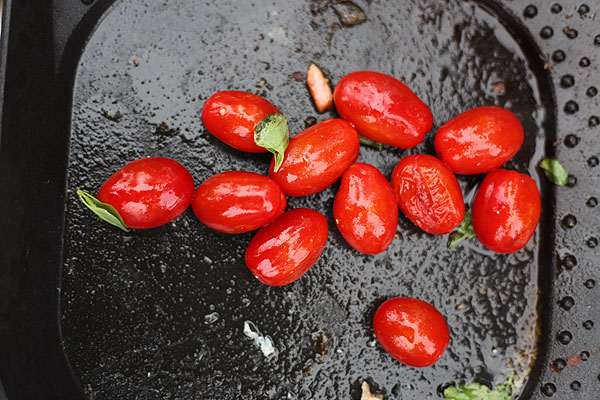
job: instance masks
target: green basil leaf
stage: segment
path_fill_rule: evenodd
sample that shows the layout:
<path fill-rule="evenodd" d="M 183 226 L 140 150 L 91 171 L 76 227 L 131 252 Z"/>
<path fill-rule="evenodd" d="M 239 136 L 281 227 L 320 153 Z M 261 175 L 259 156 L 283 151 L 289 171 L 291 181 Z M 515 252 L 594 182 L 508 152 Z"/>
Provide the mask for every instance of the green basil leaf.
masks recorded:
<path fill-rule="evenodd" d="M 461 223 L 458 227 L 456 232 L 451 235 L 451 241 L 449 245 L 450 249 L 454 246 L 459 242 L 464 239 L 472 239 L 476 238 L 473 230 L 471 210 L 470 209 L 465 212 L 465 217 Z"/>
<path fill-rule="evenodd" d="M 443 394 L 446 399 L 455 400 L 509 400 L 512 398 L 513 384 L 513 375 L 512 373 L 506 383 L 497 386 L 491 391 L 487 386 L 477 383 L 469 383 L 456 386 L 450 386 L 444 390 Z"/>
<path fill-rule="evenodd" d="M 289 128 L 287 119 L 282 113 L 277 113 L 275 114 L 268 114 L 267 117 L 258 123 L 255 129 L 254 136 L 254 140 L 257 145 L 266 149 L 274 155 L 275 159 L 274 172 L 277 172 L 284 160 L 284 155 L 289 143 Z"/>
<path fill-rule="evenodd" d="M 82 202 L 91 210 L 103 220 L 121 229 L 126 232 L 129 232 L 129 228 L 125 224 L 122 218 L 117 211 L 112 205 L 100 202 L 100 201 L 88 193 L 81 190 L 77 190 L 77 194 Z"/>
<path fill-rule="evenodd" d="M 379 151 L 380 151 L 384 148 L 384 144 L 379 142 L 374 141 L 370 139 L 363 137 L 364 136 L 359 136 L 359 140 L 361 144 L 371 147 Z"/>
<path fill-rule="evenodd" d="M 567 182 L 568 178 L 568 174 L 566 170 L 562 164 L 556 159 L 552 158 L 548 158 L 541 161 L 539 165 L 543 170 L 546 176 L 555 184 L 560 186 L 564 186 Z"/>

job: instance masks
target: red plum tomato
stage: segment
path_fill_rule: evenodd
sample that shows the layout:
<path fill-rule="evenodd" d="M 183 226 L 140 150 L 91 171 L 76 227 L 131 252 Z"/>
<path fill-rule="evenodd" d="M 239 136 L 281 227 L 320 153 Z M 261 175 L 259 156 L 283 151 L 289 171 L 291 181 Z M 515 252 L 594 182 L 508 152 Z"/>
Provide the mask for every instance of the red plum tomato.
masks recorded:
<path fill-rule="evenodd" d="M 495 106 L 482 106 L 464 112 L 442 125 L 436 134 L 434 141 L 435 150 L 438 156 L 443 161 L 457 174 L 477 174 L 489 172 L 499 167 L 511 158 L 519 151 L 524 139 L 524 130 L 519 120 L 511 111 Z"/>
<path fill-rule="evenodd" d="M 396 165 L 392 175 L 392 185 L 395 191 L 400 209 L 410 220 L 427 233 L 441 235 L 449 233 L 461 223 L 465 214 L 465 205 L 459 184 L 454 174 L 444 163 L 435 157 L 428 155 L 419 154 L 405 157 Z"/>
<path fill-rule="evenodd" d="M 430 304 L 418 299 L 406 297 L 397 297 L 385 301 L 377 310 L 374 316 L 373 323 L 374 332 L 379 342 L 388 353 L 399 362 L 414 367 L 426 367 L 432 365 L 440 359 L 448 346 L 450 338 L 448 326 L 442 314 Z"/>
<path fill-rule="evenodd" d="M 347 169 L 342 176 L 341 183 L 334 202 L 333 209 L 335 222 L 340 232 L 349 245 L 358 251 L 367 254 L 376 254 L 386 250 L 394 238 L 398 221 L 398 208 L 393 188 L 380 171 L 371 165 L 362 163 L 356 163 Z"/>
<path fill-rule="evenodd" d="M 347 122 L 341 119 L 329 119 L 312 126 L 290 139 L 289 145 L 286 150 L 283 163 L 278 171 L 274 173 L 274 160 L 270 163 L 269 173 L 287 195 L 294 196 L 304 196 L 320 192 L 335 182 L 351 164 L 357 160 L 360 146 L 358 134 L 354 128 Z"/>
<path fill-rule="evenodd" d="M 268 101 L 257 95 L 241 91 L 221 91 L 214 94 L 204 103 L 202 111 L 202 120 L 207 130 L 217 138 L 228 145 L 240 151 L 257 153 L 268 151 L 254 143 L 254 131 L 258 123 L 269 115 L 281 112 Z"/>
<path fill-rule="evenodd" d="M 145 229 L 159 226 L 168 223 L 183 213 L 191 203 L 194 191 L 194 181 L 188 170 L 177 161 L 162 157 L 150 157 L 136 160 L 127 164 L 110 177 L 100 188 L 97 196 L 99 201 L 112 205 L 120 215 L 127 227 L 137 229 Z"/>
<path fill-rule="evenodd" d="M 250 242 L 245 254 L 245 263 L 254 276 L 261 282 L 270 286 L 282 286 L 293 282 L 301 277 L 313 266 L 320 256 L 326 244 L 328 237 L 328 226 L 326 218 L 320 213 L 310 209 L 301 208 L 287 211 L 273 222 L 260 229 Z"/>
<path fill-rule="evenodd" d="M 286 200 L 285 196 L 275 181 L 266 176 L 244 171 L 228 171 L 210 177 L 199 186 L 192 201 L 193 211 L 201 222 L 211 228 L 221 232 L 233 234 L 251 231 L 259 228 L 273 221 L 284 212 L 286 205 Z"/>
<path fill-rule="evenodd" d="M 402 148 L 410 148 L 414 147 L 423 141 L 425 134 L 433 127 L 433 116 L 428 106 L 413 93 L 409 87 L 392 76 L 372 71 L 360 71 L 348 74 L 341 79 L 334 90 L 334 100 L 335 106 L 340 116 L 354 125 L 360 134 L 371 140 Z"/>
<path fill-rule="evenodd" d="M 475 235 L 483 245 L 494 252 L 503 253 L 513 253 L 522 249 L 529 241 L 535 232 L 541 213 L 541 201 L 538 188 L 534 180 L 527 175 L 503 169 L 496 169 L 485 177 L 477 191 L 472 206 L 472 222 Z"/>

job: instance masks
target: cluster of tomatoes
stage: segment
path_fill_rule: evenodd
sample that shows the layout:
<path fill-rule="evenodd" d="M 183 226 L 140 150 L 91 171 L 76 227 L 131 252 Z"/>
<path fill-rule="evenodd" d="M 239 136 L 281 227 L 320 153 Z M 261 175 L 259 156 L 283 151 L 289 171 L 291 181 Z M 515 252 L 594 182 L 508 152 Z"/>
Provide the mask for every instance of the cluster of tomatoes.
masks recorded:
<path fill-rule="evenodd" d="M 115 173 L 100 188 L 97 200 L 88 195 L 86 204 L 98 214 L 117 226 L 141 229 L 162 225 L 179 216 L 191 204 L 195 214 L 202 223 L 217 231 L 234 234 L 257 230 L 245 253 L 245 264 L 261 283 L 273 286 L 286 285 L 300 278 L 319 258 L 328 239 L 328 222 L 320 212 L 304 208 L 286 211 L 286 196 L 307 196 L 321 191 L 342 178 L 332 209 L 336 226 L 349 245 L 361 253 L 374 254 L 386 251 L 397 231 L 398 208 L 423 231 L 436 235 L 450 234 L 465 218 L 465 203 L 455 174 L 487 174 L 477 191 L 472 207 L 473 232 L 483 245 L 496 252 L 509 253 L 522 249 L 533 235 L 540 215 L 541 203 L 537 186 L 529 176 L 498 168 L 517 153 L 523 142 L 523 128 L 515 115 L 501 107 L 485 106 L 466 111 L 443 125 L 436 134 L 434 143 L 437 156 L 420 154 L 403 157 L 392 171 L 391 182 L 374 166 L 356 162 L 360 147 L 359 134 L 373 141 L 402 148 L 411 148 L 421 143 L 434 124 L 431 111 L 406 85 L 390 76 L 374 72 L 362 71 L 349 74 L 341 79 L 331 97 L 342 119 L 329 119 L 308 128 L 290 139 L 287 119 L 265 98 L 239 91 L 222 91 L 211 96 L 203 105 L 202 120 L 208 131 L 229 146 L 245 152 L 271 151 L 275 154 L 267 176 L 243 171 L 230 171 L 211 176 L 196 189 L 191 175 L 181 164 L 168 158 L 152 157 L 133 161 Z M 417 367 L 432 365 L 441 357 L 449 342 L 449 331 L 444 317 L 432 306 L 418 299 L 401 297 L 388 300 L 379 307 L 373 321 L 375 335 L 384 348 L 400 362 Z"/>

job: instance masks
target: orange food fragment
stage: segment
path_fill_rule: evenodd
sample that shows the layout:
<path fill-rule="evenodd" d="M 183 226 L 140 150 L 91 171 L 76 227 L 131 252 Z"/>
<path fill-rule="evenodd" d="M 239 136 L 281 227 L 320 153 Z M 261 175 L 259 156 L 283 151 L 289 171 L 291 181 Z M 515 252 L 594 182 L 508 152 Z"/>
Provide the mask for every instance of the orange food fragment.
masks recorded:
<path fill-rule="evenodd" d="M 331 108 L 333 104 L 333 94 L 330 86 L 329 85 L 329 81 L 324 75 L 321 69 L 315 64 L 311 62 L 307 74 L 307 82 L 314 102 L 318 111 L 323 112 Z"/>

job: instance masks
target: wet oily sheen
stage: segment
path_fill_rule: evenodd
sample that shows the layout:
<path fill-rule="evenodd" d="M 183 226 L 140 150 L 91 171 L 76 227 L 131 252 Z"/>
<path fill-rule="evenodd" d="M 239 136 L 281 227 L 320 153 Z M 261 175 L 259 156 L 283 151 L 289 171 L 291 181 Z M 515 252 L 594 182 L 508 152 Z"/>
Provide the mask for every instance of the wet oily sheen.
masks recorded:
<path fill-rule="evenodd" d="M 338 229 L 348 244 L 358 251 L 367 254 L 376 254 L 382 252 L 388 248 L 392 241 L 396 232 L 398 217 L 398 209 L 395 195 L 392 186 L 378 169 L 368 164 L 356 163 L 347 169 L 342 176 L 340 187 L 336 195 L 333 207 L 334 218 Z"/>
<path fill-rule="evenodd" d="M 442 125 L 436 134 L 434 141 L 435 150 L 438 156 L 443 161 L 457 174 L 476 174 L 485 173 L 499 167 L 511 158 L 519 151 L 524 139 L 524 130 L 519 120 L 511 111 L 495 106 L 482 106 L 464 112 Z"/>
<path fill-rule="evenodd" d="M 337 85 L 334 92 L 334 103 L 340 116 L 354 125 L 360 134 L 374 141 L 402 148 L 410 148 L 414 147 L 423 141 L 425 134 L 433 127 L 433 116 L 427 105 L 421 101 L 409 87 L 394 77 L 377 72 L 367 71 L 357 71 L 344 76 Z"/>
<path fill-rule="evenodd" d="M 178 162 L 169 158 L 159 157 L 150 157 L 132 161 L 113 174 L 101 187 L 97 196 L 99 201 L 112 205 L 119 214 L 127 227 L 137 229 L 145 229 L 159 226 L 168 223 L 183 213 L 190 204 L 194 193 L 194 181 L 189 171 Z"/>
<path fill-rule="evenodd" d="M 202 120 L 207 130 L 221 141 L 234 148 L 241 151 L 258 153 L 268 151 L 263 147 L 258 146 L 254 141 L 254 131 L 258 123 L 270 114 L 281 113 L 270 102 L 259 96 L 247 92 L 226 90 L 215 93 L 205 102 L 202 111 Z"/>
<path fill-rule="evenodd" d="M 231 234 L 247 232 L 257 229 L 269 223 L 282 214 L 286 206 L 286 200 L 285 196 L 277 184 L 269 177 L 245 171 L 229 171 L 212 176 L 200 185 L 195 194 L 192 205 L 195 214 L 202 223 L 215 230 Z"/>
<path fill-rule="evenodd" d="M 498 169 L 489 173 L 482 182 L 474 198 L 472 209 L 472 220 L 474 233 L 482 244 L 490 250 L 500 253 L 513 253 L 522 249 L 529 241 L 535 232 L 541 213 L 541 201 L 539 191 L 535 182 L 531 177 L 517 172 L 503 169 Z"/>
<path fill-rule="evenodd" d="M 328 239 L 328 226 L 326 218 L 320 213 L 310 209 L 301 208 L 287 211 L 270 224 L 260 229 L 255 235 L 248 246 L 245 255 L 245 263 L 254 276 L 262 283 L 272 286 L 282 286 L 293 282 L 301 277 L 313 266 L 320 256 Z"/>
<path fill-rule="evenodd" d="M 283 163 L 278 171 L 274 173 L 274 161 L 270 163 L 269 174 L 280 186 L 286 195 L 295 196 L 304 196 L 320 192 L 335 182 L 351 164 L 355 162 L 358 157 L 360 144 L 357 132 L 350 123 L 341 119 L 329 119 L 312 126 L 290 139 L 289 145 L 286 150 Z"/>
<path fill-rule="evenodd" d="M 437 235 L 441 235 L 449 233 L 461 223 L 465 214 L 465 207 L 460 187 L 454 174 L 443 162 L 433 156 L 420 154 L 403 157 L 393 171 L 391 183 L 397 196 L 398 204 L 403 213 L 414 223 L 425 232 Z"/>

